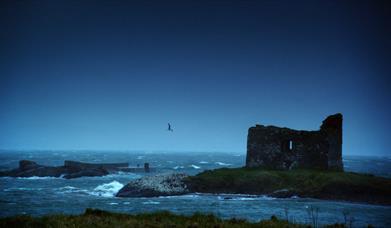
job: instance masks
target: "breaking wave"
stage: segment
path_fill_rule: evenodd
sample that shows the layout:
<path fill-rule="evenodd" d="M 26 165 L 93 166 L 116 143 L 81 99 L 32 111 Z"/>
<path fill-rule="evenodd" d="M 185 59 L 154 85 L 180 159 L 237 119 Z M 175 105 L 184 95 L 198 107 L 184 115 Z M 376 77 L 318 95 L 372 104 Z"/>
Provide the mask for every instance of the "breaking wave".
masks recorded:
<path fill-rule="evenodd" d="M 113 182 L 103 184 L 96 187 L 90 194 L 92 195 L 106 197 L 114 197 L 117 192 L 124 186 L 123 184 L 117 181 L 111 181 Z"/>
<path fill-rule="evenodd" d="M 200 169 L 202 167 L 198 166 L 197 166 L 193 164 L 189 166 L 195 169 Z"/>
<path fill-rule="evenodd" d="M 231 164 L 220 162 L 215 162 L 216 165 L 225 166 L 230 166 Z"/>

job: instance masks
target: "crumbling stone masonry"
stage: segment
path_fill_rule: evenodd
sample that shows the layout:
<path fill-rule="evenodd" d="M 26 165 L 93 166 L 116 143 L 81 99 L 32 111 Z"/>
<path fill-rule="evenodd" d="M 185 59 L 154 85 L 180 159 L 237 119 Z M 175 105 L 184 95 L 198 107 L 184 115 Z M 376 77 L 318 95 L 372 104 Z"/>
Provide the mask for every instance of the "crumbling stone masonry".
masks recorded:
<path fill-rule="evenodd" d="M 327 117 L 322 123 L 319 131 L 308 131 L 296 130 L 271 126 L 256 125 L 255 127 L 250 127 L 248 131 L 247 148 L 246 167 L 261 167 L 266 168 L 288 170 L 298 168 L 302 168 L 328 170 L 336 170 L 343 171 L 342 154 L 342 114 L 338 113 Z"/>

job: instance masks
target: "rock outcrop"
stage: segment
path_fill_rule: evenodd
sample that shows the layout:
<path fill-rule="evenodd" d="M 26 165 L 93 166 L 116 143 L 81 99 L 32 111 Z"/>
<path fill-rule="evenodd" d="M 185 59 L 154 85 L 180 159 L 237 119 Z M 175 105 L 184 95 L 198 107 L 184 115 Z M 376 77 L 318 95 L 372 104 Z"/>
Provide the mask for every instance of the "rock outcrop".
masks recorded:
<path fill-rule="evenodd" d="M 97 164 L 83 163 L 71 161 L 65 161 L 64 166 L 46 166 L 35 163 L 37 162 L 26 160 L 20 160 L 18 168 L 12 170 L 0 172 L 0 176 L 19 177 L 30 177 L 34 176 L 43 177 L 60 177 L 62 176 L 67 179 L 76 178 L 86 176 L 103 176 L 109 174 L 110 171 L 114 171 L 118 168 L 119 170 L 123 166 L 128 166 L 128 163 L 107 163 Z"/>
<path fill-rule="evenodd" d="M 189 191 L 186 185 L 183 180 L 187 177 L 189 177 L 185 174 L 179 173 L 172 173 L 168 174 L 161 174 L 153 176 L 146 176 L 142 178 L 134 180 L 130 182 L 121 189 L 116 195 L 118 197 L 150 197 L 163 196 L 180 195 L 188 193 Z"/>
<path fill-rule="evenodd" d="M 342 114 L 336 114 L 327 117 L 322 124 L 319 131 L 311 131 L 295 130 L 287 128 L 283 128 L 272 126 L 257 125 L 248 129 L 247 148 L 246 167 L 259 167 L 275 169 L 289 170 L 297 168 L 332 170 L 343 171 L 342 154 Z"/>

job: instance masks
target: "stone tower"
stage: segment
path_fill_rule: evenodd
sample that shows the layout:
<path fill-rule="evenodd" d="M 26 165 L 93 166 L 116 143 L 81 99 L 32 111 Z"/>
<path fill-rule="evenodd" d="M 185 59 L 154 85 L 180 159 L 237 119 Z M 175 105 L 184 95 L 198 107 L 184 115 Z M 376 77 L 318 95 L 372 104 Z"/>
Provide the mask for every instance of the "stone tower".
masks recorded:
<path fill-rule="evenodd" d="M 248 129 L 246 167 L 260 167 L 276 169 L 289 169 L 300 168 L 330 170 L 343 170 L 342 155 L 342 113 L 329 116 L 325 119 L 318 131 L 306 131 L 270 126 L 257 125 Z"/>

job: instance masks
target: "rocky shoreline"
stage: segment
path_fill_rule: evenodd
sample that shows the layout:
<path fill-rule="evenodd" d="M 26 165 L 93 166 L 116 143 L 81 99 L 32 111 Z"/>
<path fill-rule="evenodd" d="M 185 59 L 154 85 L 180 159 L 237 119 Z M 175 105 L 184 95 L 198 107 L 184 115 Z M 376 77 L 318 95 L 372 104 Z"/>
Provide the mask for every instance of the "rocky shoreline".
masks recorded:
<path fill-rule="evenodd" d="M 295 196 L 305 198 L 312 198 L 366 203 L 384 205 L 391 205 L 391 179 L 372 175 L 337 171 L 303 170 L 267 170 L 259 168 L 221 168 L 223 169 L 208 170 L 193 176 L 182 173 L 168 173 L 152 176 L 148 175 L 130 182 L 117 192 L 116 197 L 151 197 L 181 195 L 191 193 L 234 194 L 264 195 L 277 198 L 289 198 Z M 44 166 L 28 160 L 20 160 L 18 168 L 12 170 L 0 172 L 0 176 L 21 177 L 30 177 L 34 176 L 43 177 L 61 177 L 68 179 L 89 176 L 104 176 L 116 171 L 134 169 L 128 167 L 128 163 L 109 163 L 95 164 L 70 161 L 65 161 L 63 166 Z"/>
<path fill-rule="evenodd" d="M 121 189 L 116 195 L 118 197 L 148 197 L 165 196 L 180 195 L 185 194 L 190 192 L 183 180 L 189 176 L 182 173 L 169 173 L 167 174 L 161 174 L 153 176 L 146 176 L 142 178 L 134 180 L 130 182 Z"/>
<path fill-rule="evenodd" d="M 391 205 L 391 180 L 386 178 L 381 178 L 363 174 L 338 172 L 334 173 L 330 172 L 300 171 L 276 171 L 252 170 L 244 171 L 240 169 L 221 169 L 210 171 L 206 171 L 195 176 L 191 176 L 181 173 L 160 174 L 155 176 L 147 176 L 130 182 L 117 193 L 116 197 L 150 197 L 180 195 L 191 193 L 238 194 L 264 195 L 277 198 L 289 198 L 294 196 L 306 198 L 312 198 L 366 203 L 384 205 Z M 320 186 L 318 186 L 317 180 L 324 183 Z M 220 172 L 228 172 L 223 175 Z M 246 175 L 247 179 L 242 176 Z"/>
<path fill-rule="evenodd" d="M 31 177 L 35 176 L 40 177 L 62 177 L 66 179 L 70 179 L 74 178 L 85 177 L 104 176 L 110 173 L 119 171 L 128 172 L 150 172 L 151 170 L 148 163 L 144 164 L 144 168 L 130 168 L 128 163 L 88 163 L 73 161 L 64 161 L 64 166 L 48 166 L 37 164 L 36 162 L 27 160 L 20 160 L 18 168 L 7 171 L 0 171 L 0 177 L 4 176 L 13 177 Z"/>

